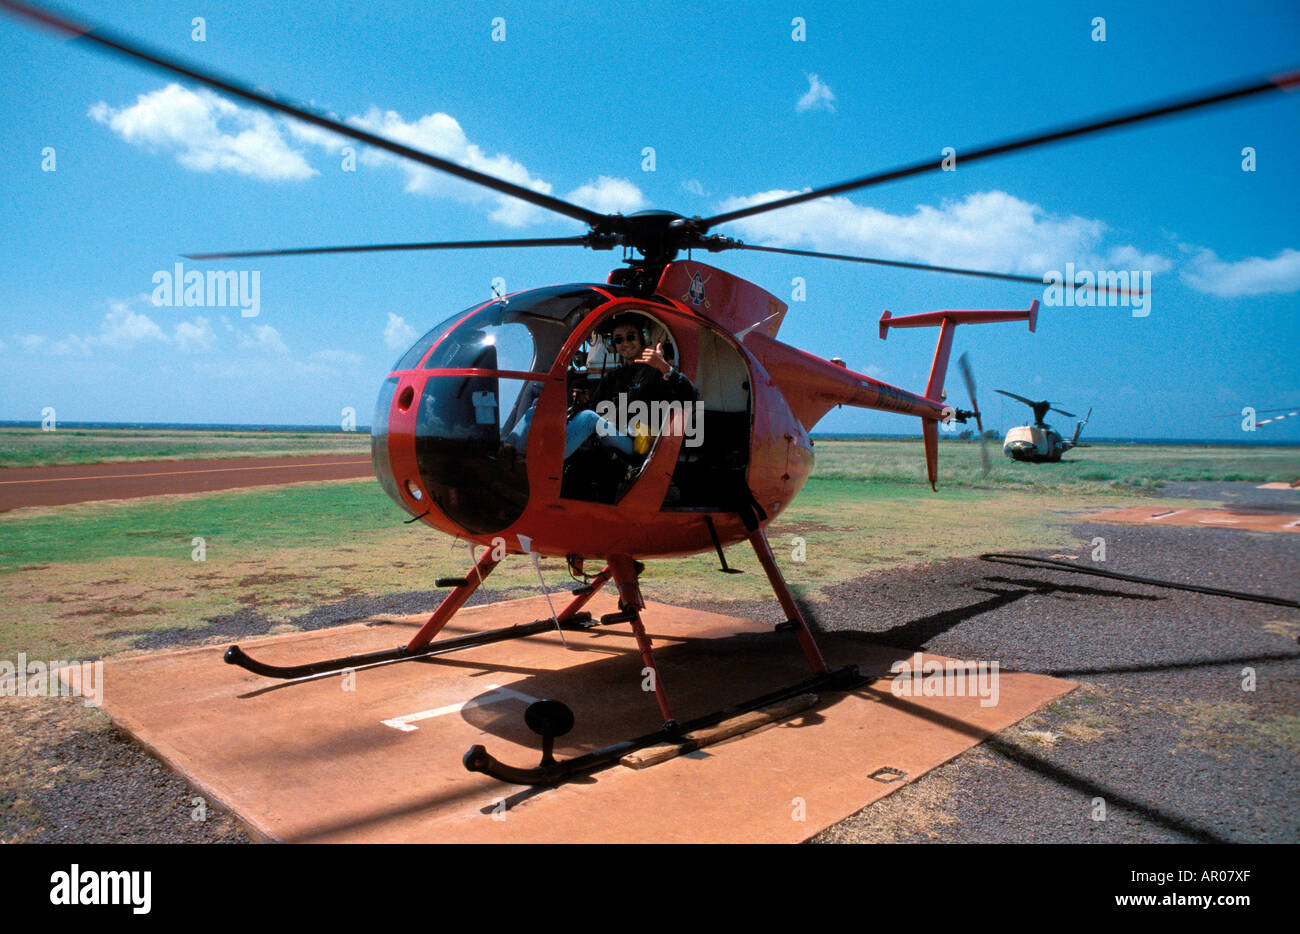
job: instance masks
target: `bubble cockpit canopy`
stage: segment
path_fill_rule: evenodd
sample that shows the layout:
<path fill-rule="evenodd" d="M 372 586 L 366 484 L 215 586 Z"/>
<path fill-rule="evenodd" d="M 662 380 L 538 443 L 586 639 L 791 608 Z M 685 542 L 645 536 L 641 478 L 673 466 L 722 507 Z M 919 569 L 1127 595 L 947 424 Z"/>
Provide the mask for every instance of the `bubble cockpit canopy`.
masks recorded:
<path fill-rule="evenodd" d="M 506 528 L 523 513 L 529 494 L 525 462 L 525 444 L 534 405 L 541 392 L 543 379 L 572 333 L 594 308 L 609 300 L 606 294 L 589 287 L 567 285 L 528 291 L 453 315 L 431 330 L 398 360 L 395 371 L 431 371 L 418 394 L 414 447 L 420 478 L 435 507 L 470 533 L 490 533 Z M 414 516 L 409 500 L 401 494 L 389 458 L 389 414 L 401 376 L 394 374 L 384 384 L 372 424 L 372 450 L 376 473 L 388 494 Z"/>

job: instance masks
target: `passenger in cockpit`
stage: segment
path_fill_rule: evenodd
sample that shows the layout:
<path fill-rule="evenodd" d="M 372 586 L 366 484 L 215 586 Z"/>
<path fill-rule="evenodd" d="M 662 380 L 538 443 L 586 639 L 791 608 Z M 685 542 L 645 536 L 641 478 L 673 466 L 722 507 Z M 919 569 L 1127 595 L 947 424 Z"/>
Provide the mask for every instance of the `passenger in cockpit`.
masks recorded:
<path fill-rule="evenodd" d="M 603 401 L 618 406 L 621 401 L 623 412 L 631 402 L 692 401 L 698 396 L 695 386 L 665 358 L 661 342 L 653 348 L 646 347 L 645 329 L 647 322 L 644 316 L 633 314 L 617 315 L 608 322 L 604 331 L 607 341 L 622 360 L 616 370 L 606 373 L 588 400 L 573 403 L 566 427 L 565 460 L 594 435 L 604 444 L 631 456 L 636 450 L 636 439 L 627 432 L 631 426 L 618 426 L 596 411 Z M 525 448 L 535 407 L 535 402 L 507 436 L 504 445 L 507 455 Z"/>

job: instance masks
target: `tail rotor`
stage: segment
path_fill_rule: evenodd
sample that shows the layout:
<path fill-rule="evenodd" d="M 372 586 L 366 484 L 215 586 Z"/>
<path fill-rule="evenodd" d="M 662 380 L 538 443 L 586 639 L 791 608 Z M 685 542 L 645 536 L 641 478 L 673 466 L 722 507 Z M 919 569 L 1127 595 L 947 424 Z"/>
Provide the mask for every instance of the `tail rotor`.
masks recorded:
<path fill-rule="evenodd" d="M 970 398 L 973 412 L 963 414 L 975 417 L 980 445 L 982 468 L 981 477 L 985 477 L 989 474 L 991 467 L 990 457 L 977 401 L 975 383 L 967 354 L 963 353 L 959 358 L 958 363 Z"/>

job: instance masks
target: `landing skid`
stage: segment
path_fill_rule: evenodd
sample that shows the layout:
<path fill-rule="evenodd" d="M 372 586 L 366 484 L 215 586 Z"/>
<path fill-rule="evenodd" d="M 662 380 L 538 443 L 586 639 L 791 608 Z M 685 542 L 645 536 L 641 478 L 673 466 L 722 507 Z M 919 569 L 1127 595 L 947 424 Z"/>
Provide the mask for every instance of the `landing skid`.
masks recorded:
<path fill-rule="evenodd" d="M 749 540 L 788 619 L 777 629 L 793 632 L 814 674 L 811 678 L 744 703 L 680 724 L 672 715 L 665 687 L 654 660 L 651 642 L 640 616 L 645 605 L 639 586 L 640 565 L 627 555 L 610 555 L 605 573 L 612 577 L 620 593 L 619 612 L 601 619 L 630 623 L 664 721 L 658 731 L 558 763 L 551 754 L 555 738 L 568 732 L 573 726 L 573 713 L 560 701 L 546 700 L 533 703 L 524 717 L 529 727 L 543 737 L 543 755 L 540 765 L 532 769 L 511 767 L 494 758 L 482 745 L 474 745 L 462 758 L 466 768 L 507 782 L 529 785 L 554 785 L 579 774 L 602 768 L 643 747 L 667 741 L 686 745 L 685 733 L 715 725 L 727 718 L 807 692 L 819 690 L 843 690 L 864 682 L 854 666 L 829 670 L 812 634 L 777 565 L 764 533 L 752 515 L 745 517 Z"/>
<path fill-rule="evenodd" d="M 406 645 L 394 649 L 324 660 L 296 666 L 278 666 L 260 662 L 250 657 L 237 645 L 230 646 L 223 657 L 226 662 L 263 676 L 284 679 L 296 679 L 383 663 L 404 661 L 444 654 L 473 647 L 536 634 L 555 629 L 584 629 L 595 625 L 589 613 L 582 612 L 582 608 L 611 577 L 610 569 L 606 568 L 587 584 L 575 590 L 573 601 L 554 618 L 433 642 L 434 638 L 463 605 L 496 565 L 498 561 L 489 549 L 464 578 L 439 578 L 440 584 L 454 584 L 454 589 L 444 598 L 435 611 Z"/>
<path fill-rule="evenodd" d="M 565 706 L 554 700 L 539 701 L 530 707 L 530 713 L 540 705 L 548 705 L 540 717 L 525 716 L 530 726 L 543 737 L 543 762 L 535 768 L 520 768 L 500 762 L 481 745 L 474 745 L 465 754 L 462 760 L 467 770 L 482 773 L 511 784 L 543 786 L 556 785 L 583 774 L 599 770 L 615 763 L 628 754 L 652 745 L 668 742 L 695 748 L 685 734 L 714 726 L 727 719 L 806 693 L 821 691 L 848 691 L 872 680 L 860 675 L 856 666 L 849 665 L 822 673 L 741 703 L 672 727 L 666 726 L 657 731 L 624 741 L 563 761 L 555 761 L 550 752 L 555 737 L 567 733 L 573 722 L 572 715 Z"/>
<path fill-rule="evenodd" d="M 474 647 L 555 630 L 556 622 L 550 618 L 431 643 L 414 651 L 406 645 L 393 649 L 342 657 L 294 666 L 278 666 L 258 661 L 249 656 L 237 645 L 230 646 L 223 657 L 226 662 L 263 676 L 291 680 L 382 663 L 436 656 Z M 589 614 L 583 612 L 561 623 L 562 628 L 573 630 L 587 629 L 594 625 Z"/>
<path fill-rule="evenodd" d="M 793 633 L 814 673 L 812 677 L 745 702 L 679 724 L 672 715 L 665 687 L 655 663 L 651 641 L 640 615 L 645 606 L 638 582 L 643 566 L 628 554 L 611 555 L 605 568 L 587 584 L 574 590 L 572 602 L 552 618 L 434 642 L 436 636 L 499 562 L 488 549 L 465 577 L 440 579 L 440 583 L 455 586 L 407 644 L 394 649 L 335 658 L 300 665 L 276 666 L 255 660 L 234 644 L 226 650 L 224 661 L 270 678 L 298 679 L 372 665 L 429 657 L 557 629 L 587 629 L 599 624 L 582 608 L 611 579 L 619 591 L 618 612 L 602 616 L 599 625 L 629 622 L 664 721 L 659 730 L 560 762 L 551 755 L 555 739 L 573 727 L 573 713 L 562 703 L 553 699 L 532 703 L 524 716 L 529 727 L 544 738 L 542 760 L 536 768 L 517 768 L 496 760 L 482 745 L 475 745 L 462 757 L 465 768 L 508 782 L 527 785 L 552 785 L 604 767 L 637 750 L 666 741 L 693 749 L 688 733 L 713 726 L 724 720 L 807 692 L 847 690 L 867 682 L 853 665 L 829 670 L 810 629 L 783 578 L 757 519 L 750 512 L 742 513 L 752 547 L 787 618 L 777 629 Z"/>

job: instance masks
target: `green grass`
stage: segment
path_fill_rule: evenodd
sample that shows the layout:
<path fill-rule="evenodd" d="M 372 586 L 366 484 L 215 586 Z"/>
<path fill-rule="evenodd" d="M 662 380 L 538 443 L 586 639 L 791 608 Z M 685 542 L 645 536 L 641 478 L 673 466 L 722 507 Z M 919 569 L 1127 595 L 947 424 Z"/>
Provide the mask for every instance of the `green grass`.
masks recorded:
<path fill-rule="evenodd" d="M 393 529 L 405 516 L 374 481 L 357 482 L 220 492 L 199 496 L 84 504 L 32 517 L 0 517 L 0 569 L 46 562 L 93 562 L 112 557 L 153 557 L 190 562 L 193 537 L 204 537 L 207 549 L 223 549 L 245 556 L 290 544 L 317 543 L 323 546 L 370 532 Z"/>
<path fill-rule="evenodd" d="M 333 454 L 369 454 L 369 435 L 365 432 L 291 432 L 103 429 L 58 429 L 50 432 L 28 428 L 0 428 L 0 468 L 46 466 L 173 459 L 194 459 L 291 456 L 315 456 Z"/>
<path fill-rule="evenodd" d="M 1208 481 L 1292 482 L 1300 476 L 1300 447 L 1234 447 L 1203 445 L 1157 445 L 1095 444 L 1067 452 L 1059 464 L 1018 463 L 1002 455 L 998 442 L 989 442 L 991 472 L 983 478 L 978 442 L 941 441 L 939 448 L 939 486 L 1033 490 L 1049 492 L 1102 492 L 1112 489 L 1129 491 L 1156 488 L 1167 482 Z M 814 477 L 905 484 L 925 484 L 925 463 L 922 444 L 920 440 L 822 440 L 815 445 L 817 459 Z"/>
<path fill-rule="evenodd" d="M 434 577 L 465 572 L 469 562 L 466 546 L 421 524 L 404 525 L 405 515 L 372 480 L 99 503 L 0 515 L 0 597 L 7 612 L 0 624 L 0 659 L 24 650 L 31 656 L 90 658 L 129 648 L 135 634 L 177 626 L 202 631 L 206 620 L 252 609 L 279 623 L 305 611 L 352 597 L 431 589 Z M 940 488 L 936 495 L 924 481 L 920 441 L 819 442 L 819 465 L 799 497 L 768 527 L 770 542 L 790 582 L 815 601 L 820 589 L 880 569 L 997 551 L 1043 548 L 1078 552 L 1068 526 L 1087 512 L 1137 505 L 1146 485 L 1180 479 L 1284 479 L 1295 449 L 1235 449 L 1098 447 L 1072 453 L 1075 463 L 1056 465 L 999 464 L 989 479 L 980 479 L 977 447 L 955 442 L 942 445 Z M 648 598 L 668 602 L 768 599 L 767 583 L 750 549 L 732 546 L 727 561 L 746 573 L 721 576 L 713 553 L 650 561 L 644 587 Z M 538 593 L 540 583 L 530 562 L 512 558 L 493 573 L 487 584 L 494 600 Z M 570 582 L 561 559 L 543 559 L 543 574 L 560 601 Z M 192 540 L 205 538 L 205 561 L 192 561 Z"/>

